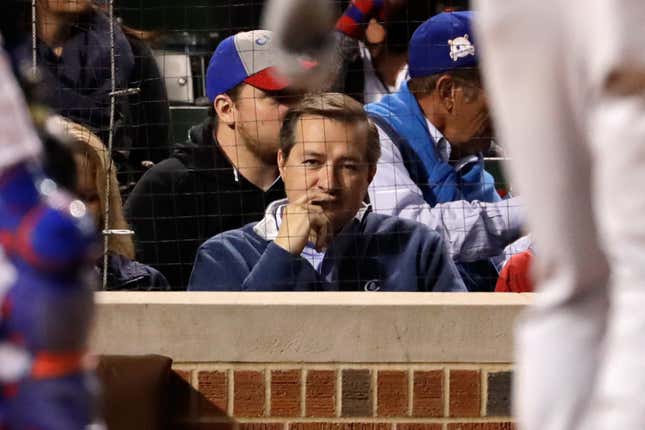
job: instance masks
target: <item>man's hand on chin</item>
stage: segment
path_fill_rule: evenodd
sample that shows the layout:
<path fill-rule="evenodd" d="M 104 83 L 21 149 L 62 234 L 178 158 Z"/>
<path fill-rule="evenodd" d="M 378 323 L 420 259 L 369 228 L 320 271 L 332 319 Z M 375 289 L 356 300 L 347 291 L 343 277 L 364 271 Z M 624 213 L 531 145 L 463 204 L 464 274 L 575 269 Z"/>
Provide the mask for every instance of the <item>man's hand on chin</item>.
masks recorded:
<path fill-rule="evenodd" d="M 331 236 L 333 231 L 330 221 L 321 204 L 334 198 L 333 197 L 323 193 L 312 195 L 304 195 L 300 198 L 284 207 L 282 214 L 282 222 L 275 243 L 293 255 L 300 255 L 308 242 L 312 243 L 319 252 L 326 248 L 331 240 Z"/>

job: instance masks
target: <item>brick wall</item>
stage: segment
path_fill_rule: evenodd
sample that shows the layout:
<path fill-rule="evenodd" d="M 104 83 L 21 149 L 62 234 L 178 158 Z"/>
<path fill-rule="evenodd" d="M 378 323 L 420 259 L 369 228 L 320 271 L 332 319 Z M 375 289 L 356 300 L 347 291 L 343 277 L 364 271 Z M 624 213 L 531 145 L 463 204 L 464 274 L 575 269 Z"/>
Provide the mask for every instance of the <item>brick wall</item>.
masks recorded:
<path fill-rule="evenodd" d="M 533 296 L 524 294 L 356 293 L 163 293 L 105 292 L 96 294 L 98 306 L 97 319 L 92 337 L 94 351 L 98 354 L 160 354 L 174 359 L 172 398 L 173 429 L 264 430 L 513 430 L 509 406 L 513 349 L 512 329 L 519 314 Z"/>
<path fill-rule="evenodd" d="M 510 417 L 510 390 L 512 373 L 509 365 L 410 365 L 365 365 L 353 364 L 315 365 L 193 364 L 176 363 L 173 408 L 177 412 L 173 428 L 188 429 L 248 430 L 510 430 L 515 428 Z"/>

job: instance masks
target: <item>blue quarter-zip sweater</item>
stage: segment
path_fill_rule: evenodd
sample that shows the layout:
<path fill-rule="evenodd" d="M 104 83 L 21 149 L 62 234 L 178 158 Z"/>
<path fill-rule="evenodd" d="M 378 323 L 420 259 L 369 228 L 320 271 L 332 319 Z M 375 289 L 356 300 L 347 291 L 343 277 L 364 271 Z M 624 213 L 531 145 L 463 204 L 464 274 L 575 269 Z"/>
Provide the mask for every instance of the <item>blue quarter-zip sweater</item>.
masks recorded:
<path fill-rule="evenodd" d="M 430 205 L 458 200 L 494 202 L 501 200 L 494 186 L 494 177 L 484 170 L 483 159 L 480 154 L 478 161 L 458 172 L 449 163 L 442 160 L 437 151 L 435 142 L 428 129 L 425 117 L 416 99 L 405 82 L 397 93 L 387 95 L 379 102 L 366 105 L 365 109 L 370 116 L 393 141 L 400 151 L 412 179 L 422 191 L 425 199 Z"/>
<path fill-rule="evenodd" d="M 303 256 L 291 254 L 273 242 L 278 232 L 274 209 L 286 200 L 271 203 L 262 222 L 249 224 L 242 228 L 219 234 L 205 242 L 199 249 L 187 290 L 232 291 L 434 291 L 438 292 L 467 291 L 452 261 L 447 255 L 440 235 L 421 224 L 399 218 L 370 213 L 355 218 L 334 239 L 326 252 L 319 272 Z"/>

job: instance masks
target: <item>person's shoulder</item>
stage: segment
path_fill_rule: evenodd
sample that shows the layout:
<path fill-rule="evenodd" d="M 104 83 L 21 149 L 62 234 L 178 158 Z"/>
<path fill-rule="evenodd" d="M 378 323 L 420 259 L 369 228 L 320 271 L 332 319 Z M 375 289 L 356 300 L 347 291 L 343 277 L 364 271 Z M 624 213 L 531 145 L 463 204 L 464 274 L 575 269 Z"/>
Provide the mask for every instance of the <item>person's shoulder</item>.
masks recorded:
<path fill-rule="evenodd" d="M 371 116 L 376 115 L 385 115 L 389 114 L 396 109 L 401 107 L 402 103 L 401 98 L 401 90 L 396 91 L 396 92 L 384 95 L 380 100 L 375 102 L 369 103 L 364 106 L 365 111 Z"/>
<path fill-rule="evenodd" d="M 139 181 L 140 184 L 156 184 L 154 185 L 167 184 L 176 181 L 178 177 L 188 174 L 189 170 L 184 163 L 177 158 L 171 157 L 161 161 L 146 171 Z"/>
<path fill-rule="evenodd" d="M 373 234 L 382 234 L 389 233 L 406 234 L 412 236 L 426 237 L 431 239 L 440 240 L 441 238 L 440 234 L 424 224 L 411 220 L 394 216 L 371 212 L 366 215 L 366 232 Z"/>
<path fill-rule="evenodd" d="M 152 267 L 130 259 L 124 256 L 116 254 L 110 254 L 108 262 L 109 266 L 109 273 L 114 285 L 110 285 L 110 289 L 143 290 L 171 290 L 167 280 L 159 271 Z"/>
<path fill-rule="evenodd" d="M 128 197 L 124 206 L 127 215 L 132 216 L 136 214 L 149 211 L 150 198 L 157 200 L 175 193 L 184 181 L 184 178 L 187 174 L 187 169 L 181 162 L 175 158 L 169 158 L 162 161 L 151 168 L 141 177 Z"/>
<path fill-rule="evenodd" d="M 200 246 L 200 250 L 208 251 L 219 250 L 223 248 L 240 251 L 249 246 L 256 248 L 266 246 L 266 241 L 256 234 L 253 228 L 257 223 L 250 223 L 240 228 L 226 231 L 218 234 L 208 239 Z"/>
<path fill-rule="evenodd" d="M 146 59 L 154 57 L 152 51 L 147 43 L 143 40 L 135 35 L 128 33 L 124 31 L 125 36 L 128 41 L 135 56 L 138 60 L 144 58 Z"/>
<path fill-rule="evenodd" d="M 176 157 L 170 157 L 161 161 L 153 166 L 148 172 L 157 172 L 159 173 L 166 172 L 187 171 L 188 169 L 184 163 Z"/>

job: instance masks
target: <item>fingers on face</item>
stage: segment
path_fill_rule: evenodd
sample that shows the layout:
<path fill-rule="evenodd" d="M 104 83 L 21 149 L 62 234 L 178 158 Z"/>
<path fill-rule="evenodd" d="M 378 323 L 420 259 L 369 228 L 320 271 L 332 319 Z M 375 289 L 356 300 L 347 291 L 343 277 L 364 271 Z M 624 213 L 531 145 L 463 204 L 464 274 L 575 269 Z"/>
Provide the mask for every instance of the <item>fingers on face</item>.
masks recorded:
<path fill-rule="evenodd" d="M 310 209 L 309 216 L 309 220 L 311 228 L 311 231 L 314 237 L 311 238 L 311 242 L 315 245 L 316 249 L 319 251 L 325 248 L 329 242 L 331 238 L 332 229 L 330 220 L 326 213 L 319 206 L 313 205 L 309 205 Z"/>

